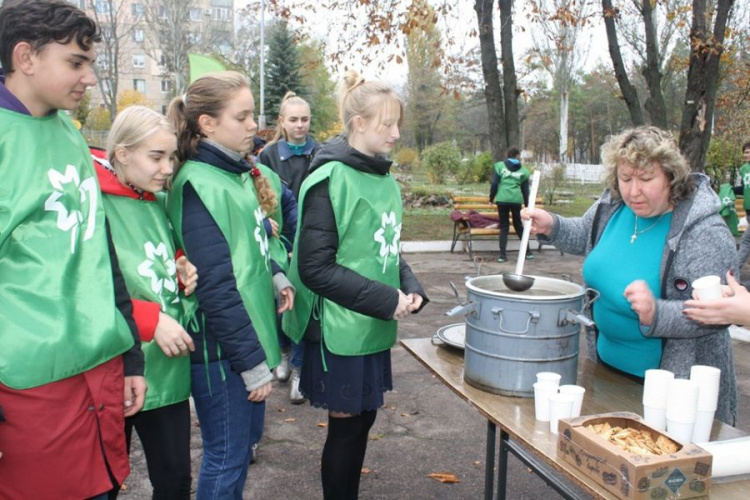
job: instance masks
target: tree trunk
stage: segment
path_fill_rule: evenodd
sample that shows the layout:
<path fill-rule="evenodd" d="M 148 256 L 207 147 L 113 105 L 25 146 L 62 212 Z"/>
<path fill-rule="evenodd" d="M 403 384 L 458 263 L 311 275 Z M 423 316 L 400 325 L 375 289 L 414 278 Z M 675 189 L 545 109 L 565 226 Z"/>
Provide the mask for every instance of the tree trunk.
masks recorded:
<path fill-rule="evenodd" d="M 703 171 L 707 149 L 711 136 L 713 115 L 719 76 L 719 62 L 724 49 L 724 35 L 734 0 L 718 0 L 715 22 L 712 34 L 708 29 L 706 18 L 707 0 L 693 0 L 693 14 L 690 38 L 692 40 L 686 94 L 682 117 L 679 142 L 681 152 L 687 159 L 693 171 Z"/>
<path fill-rule="evenodd" d="M 608 46 L 615 73 L 616 78 L 629 112 L 632 124 L 636 127 L 645 123 L 638 96 L 637 91 L 630 81 L 623 60 L 618 39 L 615 21 L 617 14 L 616 10 L 612 7 L 612 0 L 602 0 L 603 14 L 608 41 Z"/>
<path fill-rule="evenodd" d="M 503 70 L 503 91 L 505 114 L 505 130 L 508 147 L 520 147 L 520 133 L 518 99 L 518 87 L 514 61 L 512 38 L 512 16 L 513 0 L 499 0 L 501 29 L 501 54 Z"/>
<path fill-rule="evenodd" d="M 647 83 L 649 90 L 649 96 L 644 105 L 646 110 L 649 114 L 650 118 L 652 124 L 660 128 L 664 129 L 668 128 L 666 105 L 664 99 L 661 86 L 662 76 L 660 69 L 660 61 L 658 43 L 653 16 L 652 0 L 641 0 L 641 14 L 643 18 L 645 31 L 647 61 L 645 66 L 642 71 Z"/>
<path fill-rule="evenodd" d="M 569 99 L 569 93 L 567 89 L 561 89 L 560 96 L 560 130 L 559 153 L 559 161 L 564 164 L 568 163 L 568 121 Z"/>
<path fill-rule="evenodd" d="M 503 127 L 505 120 L 504 115 L 502 90 L 500 86 L 500 81 L 497 57 L 495 49 L 492 12 L 494 0 L 475 0 L 474 8 L 477 13 L 478 22 L 482 69 L 485 83 L 485 98 L 488 111 L 489 129 L 489 139 L 494 161 L 500 161 L 506 156 L 507 142 Z"/>

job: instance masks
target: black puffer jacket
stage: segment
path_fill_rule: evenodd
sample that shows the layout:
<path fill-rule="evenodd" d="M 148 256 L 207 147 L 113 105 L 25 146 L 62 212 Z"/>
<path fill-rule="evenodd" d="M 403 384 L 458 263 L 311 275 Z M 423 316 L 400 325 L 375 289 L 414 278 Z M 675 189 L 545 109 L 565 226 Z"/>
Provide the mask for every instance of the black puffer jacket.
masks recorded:
<path fill-rule="evenodd" d="M 328 182 L 321 182 L 308 191 L 302 204 L 301 225 L 299 239 L 302 243 L 297 245 L 299 271 L 302 282 L 313 292 L 355 312 L 384 320 L 391 319 L 398 305 L 398 290 L 380 282 L 368 279 L 352 270 L 337 263 L 338 231 L 328 191 Z M 357 170 L 371 174 L 388 175 L 391 164 L 389 160 L 368 156 L 350 147 L 340 135 L 323 145 L 310 166 L 310 172 L 330 161 L 339 161 Z M 416 293 L 423 297 L 423 307 L 429 300 L 408 264 L 400 258 L 400 275 L 401 289 L 405 294 Z M 311 340 L 320 339 L 320 323 L 311 319 L 305 338 Z"/>
<path fill-rule="evenodd" d="M 259 156 L 260 163 L 267 166 L 277 173 L 284 184 L 292 190 L 294 196 L 298 201 L 300 186 L 309 173 L 308 168 L 311 163 L 311 159 L 316 153 L 319 145 L 308 135 L 305 149 L 302 155 L 294 155 L 284 140 L 267 145 L 261 152 Z"/>

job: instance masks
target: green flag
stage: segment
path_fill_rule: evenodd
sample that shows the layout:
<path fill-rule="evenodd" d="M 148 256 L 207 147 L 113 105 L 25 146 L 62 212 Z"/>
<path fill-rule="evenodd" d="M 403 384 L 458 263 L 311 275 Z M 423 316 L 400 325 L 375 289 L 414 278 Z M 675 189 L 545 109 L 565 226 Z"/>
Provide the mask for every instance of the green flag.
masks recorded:
<path fill-rule="evenodd" d="M 212 57 L 198 54 L 192 54 L 188 54 L 189 58 L 190 72 L 190 84 L 198 78 L 206 73 L 226 71 L 226 67 L 220 62 Z"/>

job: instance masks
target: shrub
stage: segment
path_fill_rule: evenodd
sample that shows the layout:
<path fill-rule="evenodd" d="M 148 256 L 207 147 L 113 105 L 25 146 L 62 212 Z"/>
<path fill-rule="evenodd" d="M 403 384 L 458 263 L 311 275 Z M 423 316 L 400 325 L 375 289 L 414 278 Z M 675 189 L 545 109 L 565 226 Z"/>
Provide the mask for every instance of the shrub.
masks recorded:
<path fill-rule="evenodd" d="M 400 170 L 405 171 L 410 171 L 416 164 L 418 160 L 418 156 L 417 152 L 413 149 L 407 147 L 399 150 L 395 156 L 395 160 L 398 165 Z"/>
<path fill-rule="evenodd" d="M 717 190 L 720 184 L 728 182 L 734 185 L 736 179 L 737 169 L 742 165 L 742 157 L 741 144 L 714 137 L 710 142 L 706 157 L 705 173 L 710 177 L 712 184 Z"/>
<path fill-rule="evenodd" d="M 558 164 L 552 169 L 544 174 L 543 179 L 539 181 L 542 188 L 541 196 L 544 201 L 545 205 L 553 205 L 555 200 L 555 194 L 559 187 L 561 187 L 565 180 L 565 174 L 566 170 L 564 165 Z"/>
<path fill-rule="evenodd" d="M 109 130 L 111 123 L 110 118 L 110 114 L 109 110 L 104 107 L 95 107 L 89 114 L 86 123 L 87 127 L 92 130 Z"/>
<path fill-rule="evenodd" d="M 426 169 L 431 182 L 435 184 L 443 183 L 449 174 L 456 174 L 461 162 L 461 156 L 458 150 L 450 142 L 447 141 L 438 143 L 425 149 L 422 154 L 422 163 Z"/>

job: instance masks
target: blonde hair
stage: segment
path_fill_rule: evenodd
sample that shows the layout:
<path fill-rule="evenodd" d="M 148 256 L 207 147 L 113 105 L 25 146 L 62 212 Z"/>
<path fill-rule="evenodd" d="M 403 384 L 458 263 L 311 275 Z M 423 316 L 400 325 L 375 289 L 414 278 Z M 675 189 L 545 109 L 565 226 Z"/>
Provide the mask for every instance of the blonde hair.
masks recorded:
<path fill-rule="evenodd" d="M 180 164 L 175 171 L 176 176 L 180 166 L 192 155 L 196 155 L 198 143 L 203 135 L 198 121 L 201 115 L 207 115 L 213 118 L 218 118 L 228 102 L 236 93 L 245 88 L 250 88 L 249 83 L 245 76 L 235 70 L 204 74 L 191 84 L 184 95 L 175 97 L 169 105 L 167 116 L 174 125 L 177 132 L 178 145 L 177 154 Z M 252 177 L 260 205 L 266 214 L 270 214 L 274 212 L 277 202 L 275 194 L 267 178 L 261 175 L 257 177 Z"/>
<path fill-rule="evenodd" d="M 399 110 L 399 116 L 398 125 L 401 125 L 403 118 L 403 103 L 397 94 L 387 83 L 380 81 L 366 81 L 357 71 L 349 70 L 345 74 L 339 87 L 339 95 L 338 99 L 340 118 L 348 137 L 351 137 L 353 130 L 353 120 L 355 116 L 359 116 L 368 121 L 376 118 L 381 126 L 384 118 L 397 106 Z"/>
<path fill-rule="evenodd" d="M 147 107 L 135 105 L 126 108 L 117 115 L 108 134 L 106 146 L 108 160 L 120 182 L 127 183 L 122 166 L 116 157 L 116 149 L 120 147 L 130 150 L 136 149 L 139 145 L 156 131 L 163 130 L 175 135 L 175 130 L 171 123 L 161 114 Z"/>
<path fill-rule="evenodd" d="M 640 126 L 609 137 L 601 149 L 602 162 L 607 170 L 605 184 L 610 190 L 615 199 L 622 199 L 618 184 L 617 171 L 621 164 L 626 163 L 637 169 L 651 172 L 655 169 L 656 165 L 660 166 L 670 181 L 670 194 L 669 201 L 673 205 L 689 196 L 695 190 L 695 184 L 691 174 L 690 166 L 681 153 L 671 134 L 654 126 Z"/>
<path fill-rule="evenodd" d="M 288 140 L 288 134 L 281 124 L 282 117 L 284 117 L 287 105 L 305 105 L 310 108 L 309 103 L 292 91 L 288 91 L 283 98 L 280 105 L 278 118 L 274 136 L 273 137 L 269 144 L 277 142 L 281 139 Z"/>

